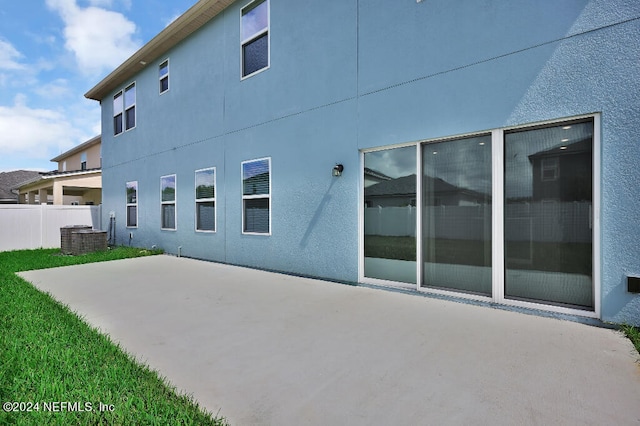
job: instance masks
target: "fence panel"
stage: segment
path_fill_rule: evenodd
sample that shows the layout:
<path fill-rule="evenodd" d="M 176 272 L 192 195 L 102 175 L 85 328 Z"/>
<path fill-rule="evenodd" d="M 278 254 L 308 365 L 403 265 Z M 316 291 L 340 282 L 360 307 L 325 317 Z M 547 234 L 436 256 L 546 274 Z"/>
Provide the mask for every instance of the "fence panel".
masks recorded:
<path fill-rule="evenodd" d="M 64 206 L 42 205 L 0 205 L 0 251 L 41 248 L 60 248 L 60 228 L 69 225 L 89 225 L 96 229 L 101 229 L 101 206 Z"/>

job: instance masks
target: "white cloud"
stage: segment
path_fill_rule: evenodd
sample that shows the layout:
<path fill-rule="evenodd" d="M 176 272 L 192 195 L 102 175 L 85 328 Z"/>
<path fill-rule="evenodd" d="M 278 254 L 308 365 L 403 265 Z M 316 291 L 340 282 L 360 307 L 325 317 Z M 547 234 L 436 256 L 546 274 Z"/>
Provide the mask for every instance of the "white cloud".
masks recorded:
<path fill-rule="evenodd" d="M 1 39 L 0 40 L 0 69 L 9 70 L 21 70 L 25 68 L 25 66 L 17 61 L 22 58 L 22 54 L 10 43 Z"/>
<path fill-rule="evenodd" d="M 80 131 L 75 129 L 66 115 L 63 111 L 47 109 L 35 109 L 27 106 L 27 99 L 24 95 L 20 94 L 15 97 L 13 106 L 8 107 L 0 106 L 0 132 L 3 136 L 0 140 L 0 151 L 6 156 L 17 156 L 34 159 L 49 159 L 77 144 L 83 137 Z"/>
<path fill-rule="evenodd" d="M 68 97 L 72 96 L 74 93 L 69 86 L 68 80 L 62 78 L 58 78 L 53 81 L 43 84 L 39 85 L 38 87 L 34 88 L 33 92 L 43 98 L 48 99 L 56 99 L 60 100 L 61 98 Z"/>
<path fill-rule="evenodd" d="M 65 24 L 64 33 L 66 49 L 73 53 L 81 72 L 88 75 L 93 75 L 115 68 L 140 48 L 141 42 L 135 38 L 136 30 L 136 25 L 122 14 L 99 7 L 93 6 L 85 8 L 80 7 L 76 4 L 76 0 L 46 0 L 49 8 L 60 14 Z M 95 0 L 91 3 L 105 5 L 110 2 L 102 0 Z"/>

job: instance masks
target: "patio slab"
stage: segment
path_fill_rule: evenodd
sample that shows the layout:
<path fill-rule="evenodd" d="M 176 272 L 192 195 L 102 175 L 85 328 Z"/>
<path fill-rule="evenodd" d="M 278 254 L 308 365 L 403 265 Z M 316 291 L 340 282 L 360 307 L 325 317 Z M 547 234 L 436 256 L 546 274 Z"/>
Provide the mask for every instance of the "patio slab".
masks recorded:
<path fill-rule="evenodd" d="M 352 286 L 184 258 L 155 256 L 20 273 L 23 277 L 75 311 L 183 391 L 193 395 L 205 408 L 228 418 L 232 425 L 511 424 L 640 424 L 640 366 L 636 350 L 619 332 L 567 321 L 364 287 Z"/>

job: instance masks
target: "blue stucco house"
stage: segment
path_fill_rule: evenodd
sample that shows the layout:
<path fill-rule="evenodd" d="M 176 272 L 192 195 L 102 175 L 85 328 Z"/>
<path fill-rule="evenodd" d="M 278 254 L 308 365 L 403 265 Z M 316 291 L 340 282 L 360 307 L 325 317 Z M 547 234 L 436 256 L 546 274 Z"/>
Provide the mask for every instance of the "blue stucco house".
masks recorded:
<path fill-rule="evenodd" d="M 610 322 L 640 324 L 640 166 L 640 2 L 625 0 L 493 0 L 470 2 L 431 0 L 347 0 L 320 2 L 293 0 L 201 0 L 85 94 L 102 103 L 103 188 L 104 228 L 114 230 L 118 244 L 162 247 L 167 253 L 341 281 L 365 283 Z"/>

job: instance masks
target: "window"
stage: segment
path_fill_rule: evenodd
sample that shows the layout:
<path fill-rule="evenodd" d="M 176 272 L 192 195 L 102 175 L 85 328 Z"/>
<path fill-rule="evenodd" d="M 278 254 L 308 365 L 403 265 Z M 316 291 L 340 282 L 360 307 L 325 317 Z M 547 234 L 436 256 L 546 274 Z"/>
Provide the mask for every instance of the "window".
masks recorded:
<path fill-rule="evenodd" d="M 176 174 L 161 177 L 161 229 L 166 230 L 176 230 Z"/>
<path fill-rule="evenodd" d="M 64 162 L 63 160 L 62 167 L 62 171 L 65 172 L 67 171 L 67 164 L 66 159 Z"/>
<path fill-rule="evenodd" d="M 215 232 L 215 172 L 215 168 L 209 168 L 195 171 L 195 199 L 196 231 L 211 232 Z"/>
<path fill-rule="evenodd" d="M 169 90 L 169 60 L 167 59 L 159 65 L 159 93 L 162 94 Z"/>
<path fill-rule="evenodd" d="M 269 67 L 269 5 L 268 0 L 256 0 L 242 9 L 241 24 L 241 38 L 242 50 L 241 54 L 242 72 L 242 78 L 247 77 Z"/>
<path fill-rule="evenodd" d="M 270 158 L 265 158 L 256 160 L 246 161 L 242 163 L 243 194 L 242 196 L 243 202 L 243 233 L 254 234 L 270 234 L 270 224 L 271 220 L 270 209 L 271 200 L 270 189 L 271 185 L 270 172 Z"/>
<path fill-rule="evenodd" d="M 550 157 L 548 158 L 541 158 L 541 177 L 542 181 L 553 181 L 557 180 L 558 176 L 559 166 L 559 157 Z"/>
<path fill-rule="evenodd" d="M 114 135 L 117 135 L 123 132 L 123 115 L 122 90 L 114 96 L 113 104 L 114 126 Z"/>
<path fill-rule="evenodd" d="M 132 83 L 122 91 L 118 92 L 114 97 L 113 105 L 114 123 L 114 135 L 117 135 L 123 132 L 123 123 L 124 125 L 124 130 L 129 130 L 135 127 L 136 123 L 136 116 L 135 112 L 136 100 L 136 91 L 135 82 Z M 123 121 L 123 110 L 124 112 L 124 124 Z"/>
<path fill-rule="evenodd" d="M 135 84 L 134 82 L 124 90 L 125 126 L 125 130 L 129 130 L 135 127 L 136 123 L 135 107 L 136 101 L 136 92 Z"/>
<path fill-rule="evenodd" d="M 80 169 L 84 171 L 85 170 L 87 170 L 87 156 L 86 152 L 82 152 L 84 153 L 81 153 L 81 165 Z"/>
<path fill-rule="evenodd" d="M 126 227 L 137 227 L 138 218 L 137 215 L 137 200 L 138 184 L 137 180 L 132 182 L 126 182 Z"/>

